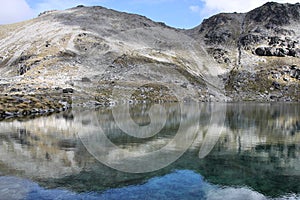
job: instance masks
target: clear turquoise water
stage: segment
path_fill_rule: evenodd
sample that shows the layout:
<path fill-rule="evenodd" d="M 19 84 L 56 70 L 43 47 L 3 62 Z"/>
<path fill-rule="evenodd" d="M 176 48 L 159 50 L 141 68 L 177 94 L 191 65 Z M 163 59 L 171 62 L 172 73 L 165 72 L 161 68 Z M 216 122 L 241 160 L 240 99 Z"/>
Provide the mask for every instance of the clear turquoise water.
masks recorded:
<path fill-rule="evenodd" d="M 134 185 L 120 188 L 110 189 L 103 192 L 95 192 L 77 193 L 62 189 L 46 189 L 31 181 L 14 177 L 1 177 L 0 182 L 7 182 L 5 188 L 1 189 L 2 195 L 10 197 L 13 195 L 18 196 L 12 193 L 18 193 L 17 189 L 24 190 L 26 187 L 26 194 L 22 197 L 29 200 L 40 199 L 84 199 L 125 199 L 192 199 L 234 199 L 264 199 L 264 196 L 246 187 L 242 188 L 223 187 L 211 184 L 203 180 L 202 176 L 190 170 L 178 170 L 164 176 L 152 178 L 145 183 L 140 185 Z M 20 188 L 15 187 L 17 183 Z"/>
<path fill-rule="evenodd" d="M 168 115 L 165 125 L 161 131 L 155 135 L 148 138 L 136 138 L 125 133 L 114 120 L 114 116 L 112 110 L 103 108 L 91 111 L 76 111 L 39 118 L 26 120 L 19 120 L 0 122 L 0 199 L 300 199 L 300 104 L 247 104 L 224 104 L 216 108 L 209 104 L 199 106 L 189 105 L 182 111 L 178 105 L 162 105 L 166 108 L 153 115 L 162 121 L 163 112 L 167 111 Z M 180 158 L 166 166 L 151 172 L 143 173 L 130 173 L 119 171 L 103 164 L 90 154 L 89 145 L 95 143 L 98 139 L 82 141 L 101 127 L 107 138 L 119 147 L 130 152 L 152 152 L 160 149 L 171 141 L 177 134 L 183 119 L 187 131 L 192 131 L 191 127 L 197 125 L 198 129 L 189 147 Z M 130 117 L 138 124 L 149 125 L 151 121 L 147 112 L 150 106 L 143 105 L 130 107 Z M 115 161 L 125 165 L 127 161 L 140 163 L 143 158 L 139 153 L 137 157 L 114 157 L 113 151 L 109 151 L 109 156 Z M 177 147 L 169 151 L 177 151 Z M 183 143 L 179 140 L 177 146 Z M 211 133 L 211 127 L 215 127 Z M 219 131 L 219 133 L 208 135 Z"/>

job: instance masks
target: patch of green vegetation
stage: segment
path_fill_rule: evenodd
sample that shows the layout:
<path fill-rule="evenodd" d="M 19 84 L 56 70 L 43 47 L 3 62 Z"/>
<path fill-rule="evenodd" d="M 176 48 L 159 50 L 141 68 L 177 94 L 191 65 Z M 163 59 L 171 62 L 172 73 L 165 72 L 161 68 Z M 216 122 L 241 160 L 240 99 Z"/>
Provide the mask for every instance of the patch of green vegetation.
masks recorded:
<path fill-rule="evenodd" d="M 109 100 L 112 96 L 112 89 L 114 88 L 110 87 L 112 88 L 101 88 L 103 87 L 99 88 L 95 91 L 97 92 L 94 96 L 95 100 L 101 103 L 109 103 Z"/>
<path fill-rule="evenodd" d="M 0 95 L 0 120 L 8 116 L 11 117 L 27 116 L 32 114 L 37 115 L 41 114 L 61 111 L 68 108 L 61 102 L 65 102 L 70 105 L 72 104 L 72 99 L 70 95 L 60 94 L 45 94 L 25 95 L 17 94 L 19 95 Z"/>
<path fill-rule="evenodd" d="M 234 69 L 232 70 L 231 70 L 228 76 L 228 80 L 226 84 L 225 83 L 225 88 L 226 92 L 229 91 L 227 92 L 232 92 L 234 89 L 234 81 L 235 81 L 237 76 L 239 72 L 238 70 Z"/>
<path fill-rule="evenodd" d="M 175 66 L 175 69 L 182 75 L 192 84 L 199 85 L 200 87 L 207 88 L 207 87 L 206 83 L 202 77 L 198 76 L 196 76 L 190 73 L 185 69 L 183 67 Z"/>
<path fill-rule="evenodd" d="M 139 87 L 137 91 L 132 94 L 132 99 L 134 100 L 152 102 L 177 102 L 178 100 L 174 94 L 169 90 L 169 88 L 163 85 L 159 84 L 155 84 L 151 83 L 153 84 L 147 84 Z"/>

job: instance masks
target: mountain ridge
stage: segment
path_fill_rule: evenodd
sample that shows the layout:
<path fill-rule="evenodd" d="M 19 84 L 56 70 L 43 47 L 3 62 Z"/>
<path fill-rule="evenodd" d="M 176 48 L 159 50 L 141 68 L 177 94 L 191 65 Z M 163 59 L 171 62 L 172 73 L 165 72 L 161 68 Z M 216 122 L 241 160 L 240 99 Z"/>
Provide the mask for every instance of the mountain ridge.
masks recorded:
<path fill-rule="evenodd" d="M 123 102 L 199 101 L 296 101 L 300 99 L 298 86 L 300 74 L 300 49 L 299 45 L 300 31 L 300 4 L 283 4 L 270 2 L 247 13 L 223 13 L 215 15 L 203 21 L 200 25 L 190 29 L 178 29 L 168 26 L 161 22 L 155 22 L 143 16 L 116 11 L 99 6 L 93 7 L 80 6 L 62 11 L 52 11 L 43 13 L 37 18 L 16 24 L 0 26 L 0 93 L 8 95 L 23 95 L 41 93 L 63 93 L 63 89 L 69 88 L 76 92 L 70 94 L 73 99 L 73 104 L 86 106 L 103 104 L 107 105 Z"/>

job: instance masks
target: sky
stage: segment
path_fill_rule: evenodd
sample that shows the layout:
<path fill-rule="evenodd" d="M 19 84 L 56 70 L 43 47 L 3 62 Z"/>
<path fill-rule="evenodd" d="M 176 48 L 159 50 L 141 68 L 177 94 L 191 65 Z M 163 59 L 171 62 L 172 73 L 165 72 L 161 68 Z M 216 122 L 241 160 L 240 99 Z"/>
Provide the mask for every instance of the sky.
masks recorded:
<path fill-rule="evenodd" d="M 33 18 L 37 16 L 40 13 L 47 10 L 60 10 L 74 7 L 78 5 L 93 6 L 97 5 L 117 10 L 143 15 L 155 21 L 163 22 L 170 26 L 178 28 L 192 28 L 200 24 L 204 19 L 221 12 L 247 12 L 272 0 L 1 0 L 0 15 L 0 24 L 6 24 L 13 23 Z M 285 3 L 298 3 L 300 0 L 273 0 L 274 2 Z"/>

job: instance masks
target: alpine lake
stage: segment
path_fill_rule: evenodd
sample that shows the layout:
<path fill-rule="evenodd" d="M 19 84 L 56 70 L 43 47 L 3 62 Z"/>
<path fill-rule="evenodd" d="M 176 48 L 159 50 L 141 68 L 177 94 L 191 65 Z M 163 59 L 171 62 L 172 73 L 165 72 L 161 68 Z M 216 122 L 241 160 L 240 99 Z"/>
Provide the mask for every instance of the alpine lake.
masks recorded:
<path fill-rule="evenodd" d="M 22 199 L 26 200 L 41 199 L 143 199 L 280 199 L 300 199 L 300 103 L 250 103 L 189 103 L 120 105 L 112 108 L 104 107 L 90 110 L 76 109 L 47 116 L 16 119 L 7 119 L 0 122 L 0 199 Z"/>

